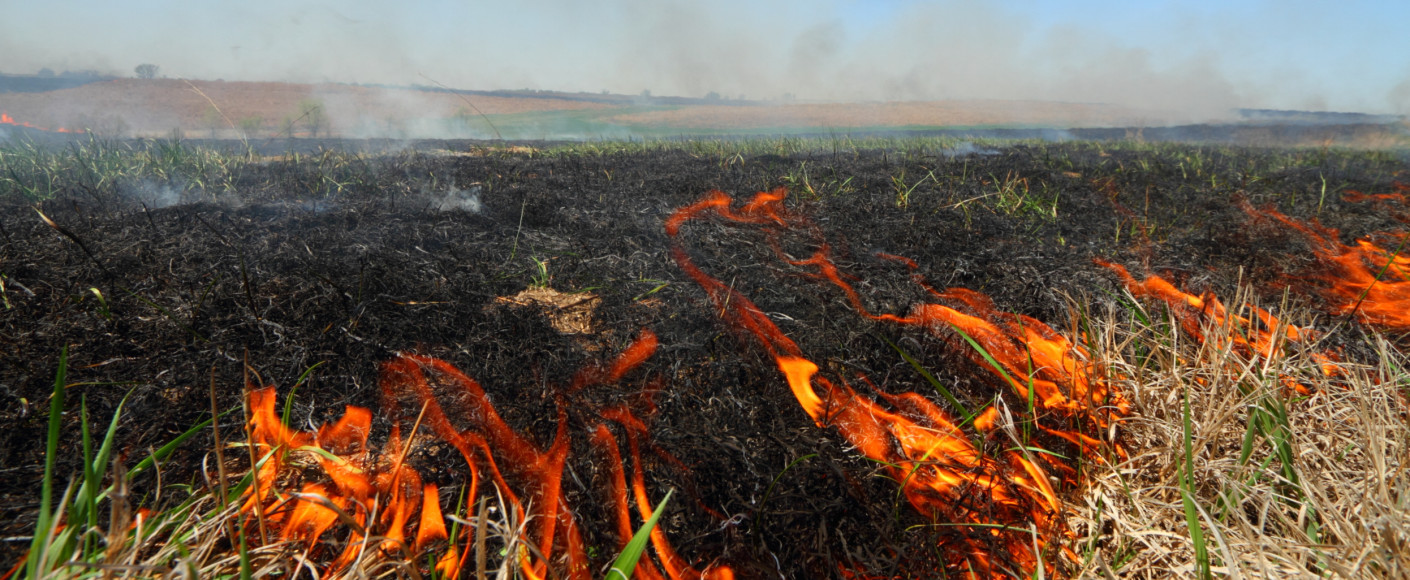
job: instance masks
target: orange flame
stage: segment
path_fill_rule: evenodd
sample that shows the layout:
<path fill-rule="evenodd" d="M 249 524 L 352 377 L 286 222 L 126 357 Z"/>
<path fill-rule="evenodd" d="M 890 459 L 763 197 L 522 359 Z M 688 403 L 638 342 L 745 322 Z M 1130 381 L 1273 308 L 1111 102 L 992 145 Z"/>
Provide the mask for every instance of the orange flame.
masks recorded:
<path fill-rule="evenodd" d="M 1405 194 L 1410 191 L 1410 184 L 1403 183 L 1398 181 L 1393 181 L 1391 184 L 1396 193 L 1367 194 L 1357 190 L 1348 190 L 1343 195 L 1343 200 L 1347 202 L 1396 202 L 1402 204 L 1406 202 Z"/>
<path fill-rule="evenodd" d="M 0 111 L 0 125 L 7 125 L 23 127 L 36 130 L 63 133 L 84 133 L 85 131 L 81 129 L 76 130 L 60 127 L 52 129 L 38 126 L 25 122 L 18 122 L 11 116 L 4 112 Z"/>
<path fill-rule="evenodd" d="M 1035 399 L 1035 409 L 1049 410 L 1086 424 L 1086 431 L 1098 433 L 1108 430 L 1113 415 L 1122 416 L 1129 414 L 1129 404 L 1122 395 L 1108 388 L 1105 382 L 1095 378 L 1086 349 L 1071 342 L 1049 326 L 1031 317 L 998 311 L 989 296 L 964 288 L 952 288 L 942 292 L 936 290 L 917 274 L 912 277 L 933 296 L 959 304 L 971 314 L 939 304 L 918 304 L 906 318 L 888 314 L 875 315 L 869 312 L 852 286 L 845 281 L 829 258 L 825 246 L 809 260 L 790 263 L 817 266 L 822 276 L 841 289 L 858 312 L 869 319 L 921 327 L 937 335 L 949 328 L 965 333 L 990 355 L 987 359 L 975 349 L 964 349 L 970 358 L 1002 380 L 1023 399 Z M 1039 423 L 1041 428 L 1078 446 L 1095 458 L 1102 442 L 1078 430 L 1063 430 L 1050 428 Z M 880 253 L 883 258 L 900 262 L 914 271 L 919 267 L 912 259 Z M 992 413 L 975 426 L 987 431 L 993 420 Z M 1118 454 L 1124 456 L 1124 451 L 1117 447 Z"/>
<path fill-rule="evenodd" d="M 1311 245 L 1320 270 L 1300 277 L 1313 283 L 1312 287 L 1326 302 L 1332 314 L 1340 316 L 1355 315 L 1362 323 L 1397 333 L 1410 332 L 1410 257 L 1405 254 L 1410 238 L 1406 233 L 1383 233 L 1378 236 L 1397 240 L 1395 250 L 1389 250 L 1367 238 L 1357 240 L 1355 247 L 1340 243 L 1338 230 L 1319 225 L 1316 221 L 1306 222 L 1294 219 L 1272 209 L 1260 210 L 1244 207 L 1254 217 L 1271 218 L 1288 226 L 1301 233 Z"/>
<path fill-rule="evenodd" d="M 879 394 L 896 412 L 853 390 L 846 382 L 829 379 L 749 298 L 702 271 L 676 241 L 671 254 L 681 269 L 702 287 L 728 323 L 753 335 L 773 358 L 799 404 L 817 426 L 835 428 L 864 456 L 877 461 L 902 487 L 902 492 L 915 510 L 935 520 L 955 523 L 958 540 L 946 539 L 947 566 L 970 577 L 1003 577 L 1016 566 L 1024 576 L 1041 565 L 1033 548 L 1044 549 L 1060 524 L 1052 517 L 1062 508 L 1043 468 L 1015 449 L 994 455 L 983 452 L 947 414 L 927 398 L 915 393 Z M 1010 384 L 1024 393 L 1030 384 L 1043 391 L 1041 403 L 1054 409 L 1089 411 L 1084 402 L 1100 399 L 1110 407 L 1112 399 L 1105 387 L 1094 387 L 1066 339 L 1035 320 L 1010 314 L 1008 320 L 1027 329 L 1019 334 L 1006 333 L 991 322 L 934 304 L 921 305 L 908 317 L 870 314 L 827 256 L 825 244 L 810 260 L 790 263 L 816 267 L 821 276 L 841 288 L 858 311 L 872 319 L 936 328 L 941 324 L 963 324 L 997 347 L 1008 345 L 1004 355 L 1030 350 L 1033 356 L 1035 372 L 1018 375 L 1031 380 Z M 675 240 L 682 225 L 711 211 L 725 219 L 739 223 L 790 227 L 797 223 L 782 206 L 785 188 L 760 193 L 738 211 L 732 210 L 729 196 L 712 190 L 701 201 L 678 210 L 665 221 L 666 233 Z M 979 293 L 957 290 L 941 296 L 955 299 L 983 315 L 1003 319 Z M 992 430 L 998 413 L 992 406 L 976 418 L 977 426 Z M 1006 368 L 1015 371 L 1021 368 L 1007 361 Z M 1124 402 L 1114 405 L 1124 413 Z"/>
<path fill-rule="evenodd" d="M 342 571 L 359 557 L 365 537 L 380 536 L 382 553 L 415 555 L 446 539 L 452 542 L 434 568 L 444 577 L 458 578 L 462 565 L 461 554 L 470 547 L 449 536 L 440 507 L 438 486 L 421 482 L 420 474 L 403 463 L 410 445 L 402 439 L 401 399 L 415 400 L 419 421 L 435 436 L 457 449 L 465 459 L 471 477 L 465 497 L 478 498 L 481 474 L 489 474 L 500 495 L 507 499 L 518 522 L 529 522 L 526 540 L 537 550 L 512 554 L 527 577 L 589 578 L 586 548 L 560 484 L 569 450 L 566 413 L 560 400 L 555 441 L 545 450 L 502 420 L 479 384 L 445 361 L 405 354 L 383 364 L 380 380 L 385 410 L 394 418 L 385 456 L 373 459 L 366 446 L 372 418 L 369 409 L 349 406 L 341 419 L 312 433 L 288 429 L 275 412 L 276 394 L 272 386 L 249 391 L 251 441 L 270 455 L 256 471 L 255 484 L 241 510 L 247 514 L 263 513 L 266 521 L 277 528 L 280 539 L 301 541 L 311 547 L 339 522 L 352 523 L 345 550 L 327 567 L 330 573 Z M 614 383 L 647 360 L 658 346 L 655 335 L 646 331 L 609 366 L 584 368 L 574 379 L 574 387 Z M 671 580 L 730 579 L 733 573 L 725 566 L 697 572 L 674 552 L 660 528 L 653 533 L 653 545 Z M 625 409 L 604 412 L 602 416 L 629 426 L 628 436 L 636 466 L 633 488 L 643 517 L 651 517 L 636 441 L 646 427 Z M 281 491 L 282 483 L 304 471 L 290 468 L 295 457 L 311 459 L 322 471 L 329 483 L 308 482 L 298 494 Z M 626 487 L 613 485 L 618 506 L 626 505 Z M 415 535 L 408 548 L 407 535 L 414 522 Z M 624 543 L 632 536 L 629 528 L 620 541 Z"/>
<path fill-rule="evenodd" d="M 672 548 L 660 527 L 655 527 L 650 534 L 650 540 L 666 572 L 665 576 L 647 559 L 639 560 L 636 576 L 649 580 L 669 578 L 673 580 L 690 579 L 733 580 L 733 570 L 727 567 L 710 567 L 703 571 L 691 567 Z M 625 549 L 633 534 L 626 493 L 627 486 L 621 453 L 616 440 L 605 424 L 598 424 L 592 438 L 593 444 L 603 451 L 609 459 L 606 463 L 611 473 L 611 482 L 619 539 L 619 549 Z M 652 516 L 653 510 L 646 488 L 638 441 L 646 432 L 646 425 L 625 407 L 612 407 L 601 412 L 604 418 L 622 425 L 626 434 L 633 465 L 631 490 L 640 517 L 644 521 Z"/>
<path fill-rule="evenodd" d="M 1226 345 L 1219 343 L 1227 336 L 1235 349 L 1247 358 L 1270 358 L 1281 352 L 1287 343 L 1308 343 L 1316 340 L 1319 334 L 1314 330 L 1283 323 L 1266 310 L 1251 304 L 1245 304 L 1244 308 L 1253 314 L 1253 318 L 1231 313 L 1211 291 L 1198 297 L 1181 291 L 1165 279 L 1153 275 L 1138 283 L 1124 266 L 1099 259 L 1094 262 L 1110 270 L 1120 278 L 1127 289 L 1136 297 L 1157 299 L 1167 304 L 1185 333 L 1201 342 L 1215 341 L 1214 346 L 1222 348 Z M 1325 376 L 1335 376 L 1341 373 L 1338 356 L 1329 352 L 1317 352 L 1310 355 L 1320 366 Z M 1285 376 L 1284 384 L 1301 394 L 1310 394 L 1309 387 Z M 1212 327 L 1232 329 L 1231 332 L 1206 333 L 1205 328 Z"/>

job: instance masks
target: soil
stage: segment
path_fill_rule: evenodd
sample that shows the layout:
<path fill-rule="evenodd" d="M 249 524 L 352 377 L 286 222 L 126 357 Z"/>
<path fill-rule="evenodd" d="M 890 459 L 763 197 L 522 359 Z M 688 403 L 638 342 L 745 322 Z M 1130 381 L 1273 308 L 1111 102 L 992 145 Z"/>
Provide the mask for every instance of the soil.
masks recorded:
<path fill-rule="evenodd" d="M 1098 144 L 1068 143 L 923 153 L 889 150 L 719 157 L 666 149 L 627 153 L 450 155 L 408 151 L 369 158 L 374 178 L 335 192 L 316 189 L 318 165 L 277 159 L 252 166 L 227 193 L 185 190 L 179 203 L 158 209 L 112 191 L 78 192 L 33 206 L 11 199 L 0 208 L 0 270 L 6 283 L 0 328 L 0 536 L 25 536 L 34 522 L 49 397 L 60 352 L 67 346 L 70 384 L 60 474 L 75 470 L 80 398 L 100 429 L 127 395 L 119 430 L 121 458 L 131 464 L 209 415 L 212 379 L 220 409 L 240 408 L 246 361 L 285 398 L 301 374 L 316 366 L 293 398 L 292 422 L 306 430 L 340 416 L 345 404 L 379 408 L 378 364 L 403 351 L 443 358 L 483 384 L 506 421 L 546 447 L 554 434 L 557 398 L 581 366 L 609 361 L 646 329 L 660 336 L 659 351 L 620 384 L 571 393 L 567 409 L 572 450 L 564 488 L 600 566 L 616 544 L 605 483 L 609 473 L 587 441 L 603 407 L 633 400 L 657 384 L 645 461 L 651 497 L 679 490 L 661 524 L 676 548 L 691 562 L 729 562 L 742 576 L 835 577 L 844 565 L 887 576 L 933 569 L 934 532 L 898 502 L 895 485 L 850 451 L 836 432 L 813 425 L 755 340 L 725 326 L 701 289 L 672 260 L 662 220 L 714 188 L 742 200 L 760 190 L 789 186 L 788 207 L 817 226 L 782 239 L 780 249 L 801 258 L 823 238 L 873 312 L 901 313 L 927 297 L 898 263 L 876 257 L 878 251 L 912 258 L 935 287 L 967 287 L 991 295 L 999 307 L 1067 328 L 1074 304 L 1110 309 L 1121 285 L 1092 258 L 1117 259 L 1137 272 L 1163 271 L 1190 290 L 1231 295 L 1240 280 L 1278 298 L 1286 276 L 1309 263 L 1305 243 L 1238 207 L 1268 205 L 1342 229 L 1343 239 L 1404 227 L 1381 207 L 1341 201 L 1343 190 L 1386 191 L 1410 164 L 1395 156 L 1182 147 L 1107 150 Z M 988 400 L 1000 386 L 949 339 L 859 318 L 838 291 L 782 261 L 761 231 L 707 220 L 686 225 L 679 239 L 699 266 L 749 297 L 818 364 L 868 376 L 883 392 L 935 392 L 883 339 L 903 345 L 968 403 Z M 455 451 L 419 449 L 414 466 L 452 498 L 466 477 Z M 162 468 L 163 481 L 205 485 L 201 470 L 211 445 L 204 438 L 184 446 Z M 1358 357 L 1355 326 L 1332 338 Z M 220 422 L 224 434 L 242 431 L 238 411 Z M 18 557 L 19 544 L 3 544 L 3 562 Z M 373 440 L 386 440 L 387 421 L 378 419 Z M 1292 294 L 1292 304 L 1318 306 L 1313 298 Z M 136 485 L 151 494 L 158 483 L 148 476 Z M 467 149 L 470 144 L 438 143 L 436 149 Z M 898 182 L 912 188 L 902 204 Z"/>

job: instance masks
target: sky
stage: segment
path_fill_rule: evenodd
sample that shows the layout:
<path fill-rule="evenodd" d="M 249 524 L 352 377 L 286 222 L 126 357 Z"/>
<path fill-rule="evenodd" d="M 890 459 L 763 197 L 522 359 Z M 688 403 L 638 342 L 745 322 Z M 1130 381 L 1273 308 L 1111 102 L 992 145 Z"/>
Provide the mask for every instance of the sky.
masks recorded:
<path fill-rule="evenodd" d="M 712 91 L 734 98 L 845 101 L 984 99 L 1095 102 L 1204 114 L 1240 107 L 1410 114 L 1410 1 L 1198 0 L 1181 1 L 1035 0 L 708 0 L 522 0 L 511 2 L 416 0 L 403 2 L 287 0 L 210 1 L 206 0 L 0 0 L 0 73 L 94 69 L 129 76 L 139 63 L 158 64 L 163 76 L 198 79 L 446 85 L 466 89 L 535 89 L 701 97 Z"/>

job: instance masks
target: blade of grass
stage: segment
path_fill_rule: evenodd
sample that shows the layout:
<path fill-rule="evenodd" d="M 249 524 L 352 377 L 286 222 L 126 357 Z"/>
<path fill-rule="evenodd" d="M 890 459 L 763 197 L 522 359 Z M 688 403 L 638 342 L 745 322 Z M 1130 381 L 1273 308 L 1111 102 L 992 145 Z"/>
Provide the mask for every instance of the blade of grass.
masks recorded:
<path fill-rule="evenodd" d="M 659 518 L 672 495 L 674 490 L 669 490 L 666 495 L 640 529 L 636 532 L 623 551 L 615 561 L 605 577 L 606 580 L 628 580 L 634 574 L 637 563 L 646 547 L 652 530 L 656 525 Z"/>
<path fill-rule="evenodd" d="M 67 370 L 67 345 L 61 349 L 51 402 L 47 436 L 44 474 L 41 487 L 41 499 L 37 522 L 31 543 L 30 556 L 27 563 L 26 572 L 28 578 L 40 578 L 40 569 L 46 555 L 47 543 L 53 523 L 50 509 L 53 497 L 53 480 L 61 428 Z"/>
<path fill-rule="evenodd" d="M 884 337 L 878 337 L 894 350 L 936 389 L 938 393 L 942 396 L 955 408 L 963 414 L 962 425 L 971 421 L 974 415 L 946 388 L 917 360 L 896 344 Z"/>
<path fill-rule="evenodd" d="M 1200 523 L 1199 510 L 1194 500 L 1193 489 L 1193 449 L 1191 409 L 1189 399 L 1188 386 L 1183 392 L 1183 442 L 1185 459 L 1180 479 L 1180 489 L 1187 526 L 1196 554 L 1197 571 L 1199 578 L 1207 580 L 1211 578 L 1211 572 L 1208 551 Z"/>

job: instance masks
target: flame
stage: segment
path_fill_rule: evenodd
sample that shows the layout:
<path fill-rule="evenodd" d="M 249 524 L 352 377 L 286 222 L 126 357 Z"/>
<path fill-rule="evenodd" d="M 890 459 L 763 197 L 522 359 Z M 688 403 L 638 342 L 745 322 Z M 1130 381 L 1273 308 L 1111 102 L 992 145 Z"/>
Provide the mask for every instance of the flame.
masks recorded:
<path fill-rule="evenodd" d="M 527 577 L 589 578 L 587 550 L 560 485 L 569 451 L 566 410 L 560 399 L 554 441 L 542 449 L 499 417 L 481 385 L 448 363 L 431 357 L 404 354 L 382 365 L 380 379 L 384 411 L 394 420 L 383 452 L 375 456 L 367 447 L 372 415 L 369 409 L 349 406 L 339 420 L 312 433 L 287 428 L 275 412 L 276 394 L 272 386 L 248 391 L 251 441 L 269 457 L 255 472 L 254 484 L 242 507 L 242 513 L 264 517 L 281 539 L 303 542 L 313 550 L 322 536 L 342 522 L 348 530 L 345 550 L 328 564 L 327 573 L 339 573 L 361 557 L 365 538 L 380 537 L 381 554 L 415 556 L 448 539 L 450 545 L 434 567 L 443 577 L 458 578 L 469 538 L 449 538 L 436 484 L 422 484 L 420 474 L 404 463 L 421 427 L 461 452 L 471 477 L 464 497 L 478 498 L 481 478 L 488 475 L 499 496 L 504 497 L 518 522 L 528 522 L 524 540 L 536 549 L 512 554 Z M 616 383 L 655 353 L 657 337 L 646 330 L 611 365 L 586 367 L 575 376 L 572 387 Z M 659 527 L 652 534 L 653 547 L 672 580 L 731 579 L 733 571 L 721 565 L 702 572 L 691 567 L 672 548 Z M 644 424 L 624 408 L 604 411 L 601 416 L 626 425 L 636 471 L 632 487 L 643 519 L 651 516 L 636 440 L 647 433 Z M 297 493 L 283 491 L 310 463 L 319 467 L 325 481 L 305 483 Z M 418 412 L 411 432 L 404 435 L 403 400 L 413 401 Z M 627 505 L 625 484 L 612 486 L 619 507 Z M 632 535 L 629 528 L 619 531 L 623 545 Z M 408 546 L 407 535 L 414 526 L 415 536 Z"/>
<path fill-rule="evenodd" d="M 948 567 L 969 577 L 1003 577 L 1017 567 L 1026 576 L 1041 565 L 1034 551 L 1045 549 L 1060 526 L 1054 517 L 1062 508 L 1043 467 L 1019 449 L 987 454 L 938 406 L 918 393 L 878 394 L 891 408 L 853 390 L 845 380 L 828 378 L 749 298 L 699 269 L 676 239 L 682 226 L 711 212 L 731 222 L 788 228 L 803 224 L 781 205 L 787 191 L 781 188 L 758 194 L 738 211 L 731 209 L 731 199 L 720 191 L 710 191 L 699 201 L 676 211 L 665 223 L 666 232 L 673 240 L 672 255 L 680 268 L 703 288 L 727 323 L 754 336 L 773 359 L 802 409 L 819 427 L 836 429 L 863 455 L 877 462 L 900 485 L 909 504 L 922 514 L 937 521 L 957 524 L 943 545 Z M 820 277 L 841 288 L 857 311 L 871 319 L 918 326 L 937 332 L 946 327 L 966 328 L 1003 359 L 1004 371 L 1021 378 L 1007 383 L 1025 396 L 1031 384 L 1043 408 L 1071 415 L 1089 416 L 1103 426 L 1110 412 L 1096 413 L 1098 406 L 1124 413 L 1128 406 L 1086 371 L 1086 353 L 1046 326 L 1030 318 L 997 313 L 984 295 L 958 288 L 936 296 L 957 301 L 978 316 L 971 316 L 938 304 L 921 304 L 906 317 L 870 314 L 828 256 L 826 243 L 811 259 L 789 263 L 816 268 Z M 981 431 L 992 431 L 1000 412 L 991 406 L 974 419 Z M 1094 438 L 1070 437 L 1087 451 Z M 914 261 L 887 255 L 914 267 Z"/>
<path fill-rule="evenodd" d="M 938 335 L 948 329 L 959 330 L 983 348 L 988 357 L 976 349 L 964 349 L 970 358 L 1002 380 L 1022 399 L 1035 401 L 1035 410 L 1052 411 L 1087 425 L 1071 430 L 1053 429 L 1038 423 L 1045 431 L 1079 446 L 1088 455 L 1098 459 L 1101 442 L 1081 431 L 1100 432 L 1108 430 L 1113 416 L 1129 415 L 1129 402 L 1099 379 L 1090 364 L 1091 357 L 1085 348 L 1074 344 L 1049 326 L 1031 317 L 998 311 L 989 296 L 964 288 L 952 288 L 942 292 L 935 289 L 917 273 L 912 277 L 933 296 L 959 305 L 970 313 L 938 304 L 918 304 L 906 318 L 888 314 L 876 315 L 869 312 L 852 286 L 845 281 L 829 258 L 825 246 L 810 259 L 792 264 L 816 266 L 824 278 L 841 289 L 858 313 L 870 319 L 920 327 Z M 914 272 L 919 266 L 908 258 L 886 254 L 878 254 L 883 258 L 902 263 Z M 978 427 L 986 432 L 994 417 L 990 414 Z M 1124 450 L 1114 447 L 1118 454 L 1124 457 Z"/>
<path fill-rule="evenodd" d="M 672 548 L 660 527 L 655 527 L 650 534 L 651 543 L 661 561 L 665 576 L 647 558 L 639 561 L 635 575 L 648 580 L 669 578 L 673 580 L 690 579 L 733 580 L 733 570 L 727 567 L 710 567 L 703 571 L 691 567 Z M 605 424 L 598 424 L 591 441 L 607 456 L 610 473 L 620 550 L 624 549 L 634 533 L 626 495 L 627 486 L 621 453 L 616 439 Z M 646 425 L 627 408 L 618 406 L 604 410 L 601 416 L 622 426 L 626 434 L 633 465 L 631 492 L 642 522 L 653 515 L 652 504 L 646 491 L 643 466 L 641 461 L 638 439 L 646 433 Z"/>
<path fill-rule="evenodd" d="M 81 129 L 74 130 L 62 127 L 54 128 L 53 129 L 34 125 L 27 122 L 18 122 L 10 115 L 0 110 L 0 125 L 7 125 L 23 127 L 43 131 L 63 133 L 84 133 L 85 131 Z"/>
<path fill-rule="evenodd" d="M 1257 218 L 1271 218 L 1302 234 L 1311 245 L 1319 269 L 1298 278 L 1312 283 L 1310 287 L 1326 302 L 1331 313 L 1338 316 L 1354 316 L 1365 324 L 1396 333 L 1410 332 L 1410 257 L 1404 253 L 1410 240 L 1410 234 L 1387 232 L 1375 236 L 1395 240 L 1395 250 L 1390 250 L 1369 238 L 1358 239 L 1353 247 L 1340 243 L 1338 230 L 1320 225 L 1317 221 L 1305 222 L 1294 219 L 1272 209 L 1258 210 L 1246 206 L 1244 210 Z M 1410 187 L 1397 183 L 1397 189 L 1406 190 Z"/>
<path fill-rule="evenodd" d="M 1284 323 L 1264 309 L 1251 304 L 1243 304 L 1245 311 L 1252 313 L 1253 318 L 1231 313 L 1211 291 L 1198 297 L 1181 291 L 1164 278 L 1152 275 L 1138 282 L 1123 265 L 1097 259 L 1095 263 L 1110 270 L 1120 278 L 1127 289 L 1136 297 L 1157 299 L 1168 305 L 1184 332 L 1202 343 L 1211 342 L 1218 350 L 1230 345 L 1247 359 L 1270 358 L 1283 351 L 1288 343 L 1313 343 L 1320 335 L 1314 330 Z M 1342 373 L 1338 355 L 1328 352 L 1315 352 L 1310 355 L 1319 365 L 1325 376 L 1336 376 Z M 1285 385 L 1301 394 L 1310 394 L 1310 387 L 1285 376 L 1283 380 Z M 1219 332 L 1207 333 L 1206 328 L 1219 328 Z"/>
<path fill-rule="evenodd" d="M 1392 181 L 1391 184 L 1396 193 L 1367 194 L 1357 190 L 1348 190 L 1343 195 L 1343 200 L 1347 202 L 1394 202 L 1402 204 L 1406 202 L 1406 193 L 1410 191 L 1410 184 L 1403 183 L 1398 181 Z"/>

